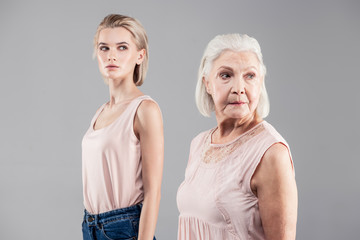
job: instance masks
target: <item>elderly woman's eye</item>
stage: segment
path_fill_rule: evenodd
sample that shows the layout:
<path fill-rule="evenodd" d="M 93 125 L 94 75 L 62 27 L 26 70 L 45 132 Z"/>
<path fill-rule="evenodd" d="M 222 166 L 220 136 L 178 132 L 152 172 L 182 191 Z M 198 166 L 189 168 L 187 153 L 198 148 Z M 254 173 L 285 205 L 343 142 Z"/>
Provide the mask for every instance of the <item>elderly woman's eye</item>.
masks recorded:
<path fill-rule="evenodd" d="M 230 74 L 226 73 L 220 73 L 220 77 L 223 79 L 227 79 L 231 77 Z"/>
<path fill-rule="evenodd" d="M 254 79 L 255 78 L 255 74 L 253 73 L 249 73 L 245 76 L 249 79 Z"/>

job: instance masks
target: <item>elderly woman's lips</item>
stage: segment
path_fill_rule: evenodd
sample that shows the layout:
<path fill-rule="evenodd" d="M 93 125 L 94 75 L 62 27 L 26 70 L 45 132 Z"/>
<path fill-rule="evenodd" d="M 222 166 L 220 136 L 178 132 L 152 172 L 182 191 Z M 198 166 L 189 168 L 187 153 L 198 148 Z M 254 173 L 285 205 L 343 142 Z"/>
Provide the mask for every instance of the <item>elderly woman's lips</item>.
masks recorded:
<path fill-rule="evenodd" d="M 238 101 L 234 102 L 229 103 L 233 105 L 239 105 L 244 104 L 246 103 L 241 101 Z"/>

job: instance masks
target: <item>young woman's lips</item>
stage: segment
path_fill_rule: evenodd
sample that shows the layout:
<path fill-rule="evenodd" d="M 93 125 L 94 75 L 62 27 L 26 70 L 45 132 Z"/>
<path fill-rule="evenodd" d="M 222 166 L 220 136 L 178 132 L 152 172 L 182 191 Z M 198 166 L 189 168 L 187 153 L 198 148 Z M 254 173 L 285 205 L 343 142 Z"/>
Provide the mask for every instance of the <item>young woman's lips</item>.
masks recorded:
<path fill-rule="evenodd" d="M 111 69 L 118 68 L 118 66 L 114 65 L 107 65 L 106 68 Z"/>

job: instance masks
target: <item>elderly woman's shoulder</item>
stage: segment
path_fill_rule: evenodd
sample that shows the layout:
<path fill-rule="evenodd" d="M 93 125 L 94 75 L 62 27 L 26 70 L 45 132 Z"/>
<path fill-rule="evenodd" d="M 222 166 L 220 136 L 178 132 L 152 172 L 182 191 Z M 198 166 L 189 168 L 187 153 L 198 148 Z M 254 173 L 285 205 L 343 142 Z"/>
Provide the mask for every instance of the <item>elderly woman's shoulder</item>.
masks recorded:
<path fill-rule="evenodd" d="M 212 129 L 211 129 L 204 131 L 201 132 L 196 135 L 192 140 L 191 145 L 194 145 L 203 144 L 204 142 L 214 129 L 213 127 Z"/>
<path fill-rule="evenodd" d="M 268 122 L 264 120 L 262 123 L 263 127 L 265 130 L 273 135 L 277 135 L 281 136 L 280 134 L 274 126 Z"/>
<path fill-rule="evenodd" d="M 288 146 L 288 144 L 282 135 L 276 130 L 274 126 L 269 123 L 265 121 L 263 121 L 262 124 L 264 131 L 263 137 L 264 137 L 269 141 L 277 142 L 281 142 Z"/>

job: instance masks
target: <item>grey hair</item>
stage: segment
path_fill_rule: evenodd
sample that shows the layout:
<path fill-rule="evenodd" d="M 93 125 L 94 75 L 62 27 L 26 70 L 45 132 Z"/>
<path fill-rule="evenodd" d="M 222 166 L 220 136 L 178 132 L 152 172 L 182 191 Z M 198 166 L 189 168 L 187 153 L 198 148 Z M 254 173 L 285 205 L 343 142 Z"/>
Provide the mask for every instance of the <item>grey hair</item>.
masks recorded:
<path fill-rule="evenodd" d="M 198 73 L 198 77 L 195 96 L 198 109 L 202 115 L 209 117 L 212 111 L 216 110 L 214 104 L 212 97 L 207 93 L 205 85 L 203 82 L 203 78 L 208 76 L 211 69 L 213 63 L 224 51 L 228 50 L 236 52 L 246 51 L 250 51 L 256 54 L 260 64 L 260 71 L 264 79 L 261 90 L 259 101 L 256 112 L 259 117 L 264 118 L 269 114 L 270 109 L 270 105 L 268 95 L 266 90 L 265 83 L 266 68 L 264 64 L 260 46 L 257 40 L 245 34 L 241 35 L 236 33 L 234 34 L 218 35 L 209 42 L 202 57 Z"/>

